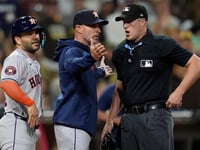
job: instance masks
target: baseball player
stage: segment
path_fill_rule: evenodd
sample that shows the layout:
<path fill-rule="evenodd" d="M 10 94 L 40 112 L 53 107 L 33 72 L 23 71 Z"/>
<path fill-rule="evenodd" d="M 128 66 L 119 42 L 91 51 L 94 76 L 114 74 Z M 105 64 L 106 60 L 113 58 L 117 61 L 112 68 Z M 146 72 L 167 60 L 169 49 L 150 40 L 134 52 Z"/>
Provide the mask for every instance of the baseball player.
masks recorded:
<path fill-rule="evenodd" d="M 0 150 L 35 150 L 37 138 L 38 138 L 37 130 L 39 122 L 39 119 L 42 114 L 42 100 L 41 83 L 40 66 L 35 57 L 35 52 L 39 50 L 44 43 L 44 37 L 43 28 L 39 24 L 37 19 L 31 16 L 24 16 L 19 18 L 13 23 L 12 28 L 12 36 L 13 42 L 16 48 L 5 60 L 3 66 L 1 74 L 1 79 L 0 86 L 4 91 L 6 99 L 5 101 L 6 103 L 4 116 L 0 119 Z"/>

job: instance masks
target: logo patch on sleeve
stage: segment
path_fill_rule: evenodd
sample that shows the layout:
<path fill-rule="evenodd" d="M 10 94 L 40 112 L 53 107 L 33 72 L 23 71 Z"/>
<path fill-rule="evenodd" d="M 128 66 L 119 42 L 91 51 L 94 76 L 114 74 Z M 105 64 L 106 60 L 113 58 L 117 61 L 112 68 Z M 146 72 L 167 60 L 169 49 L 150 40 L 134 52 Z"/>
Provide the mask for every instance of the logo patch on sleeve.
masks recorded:
<path fill-rule="evenodd" d="M 15 72 L 17 72 L 15 67 L 13 66 L 8 66 L 5 70 L 5 74 L 9 75 L 13 75 L 17 73 Z"/>

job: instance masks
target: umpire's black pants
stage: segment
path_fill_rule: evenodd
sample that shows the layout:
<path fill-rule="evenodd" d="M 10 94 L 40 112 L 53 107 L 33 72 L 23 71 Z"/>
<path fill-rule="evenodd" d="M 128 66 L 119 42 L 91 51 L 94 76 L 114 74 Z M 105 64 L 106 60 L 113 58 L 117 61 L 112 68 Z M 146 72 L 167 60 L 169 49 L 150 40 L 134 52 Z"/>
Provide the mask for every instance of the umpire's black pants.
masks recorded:
<path fill-rule="evenodd" d="M 121 123 L 121 142 L 122 150 L 174 150 L 174 143 L 173 130 L 174 124 L 172 116 L 170 111 L 166 109 L 163 108 L 161 109 L 154 110 L 140 114 L 127 113 L 122 116 Z"/>

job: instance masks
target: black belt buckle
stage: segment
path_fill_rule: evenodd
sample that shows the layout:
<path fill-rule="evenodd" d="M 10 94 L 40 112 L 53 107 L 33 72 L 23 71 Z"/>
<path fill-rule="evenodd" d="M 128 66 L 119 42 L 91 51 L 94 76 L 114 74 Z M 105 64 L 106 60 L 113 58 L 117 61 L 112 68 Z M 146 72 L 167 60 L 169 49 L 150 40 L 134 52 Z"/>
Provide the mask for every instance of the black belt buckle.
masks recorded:
<path fill-rule="evenodd" d="M 128 113 L 140 114 L 143 113 L 153 110 L 154 110 L 162 108 L 166 108 L 166 106 L 165 102 L 159 102 L 155 103 L 149 103 L 141 105 L 136 105 L 128 107 L 125 107 L 125 112 Z"/>
<path fill-rule="evenodd" d="M 146 110 L 145 106 L 143 105 L 136 105 L 128 107 L 125 108 L 125 112 L 129 113 L 140 114 L 145 112 Z"/>
<path fill-rule="evenodd" d="M 144 106 L 140 105 L 142 106 L 132 106 L 133 112 L 136 114 L 140 114 L 145 112 Z"/>
<path fill-rule="evenodd" d="M 164 103 L 159 103 L 148 105 L 147 103 L 147 111 L 154 110 L 162 108 L 166 108 L 166 104 L 163 102 Z"/>

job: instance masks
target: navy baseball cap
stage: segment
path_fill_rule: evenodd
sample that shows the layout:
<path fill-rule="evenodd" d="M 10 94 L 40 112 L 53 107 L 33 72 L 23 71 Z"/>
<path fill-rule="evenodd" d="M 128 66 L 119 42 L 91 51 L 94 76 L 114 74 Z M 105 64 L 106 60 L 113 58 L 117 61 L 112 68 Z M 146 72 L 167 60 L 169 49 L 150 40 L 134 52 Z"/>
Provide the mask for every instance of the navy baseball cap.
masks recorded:
<path fill-rule="evenodd" d="M 45 29 L 41 26 L 40 26 L 38 21 L 35 17 L 31 16 L 23 16 L 21 17 L 16 19 L 14 23 L 12 25 L 12 36 L 20 35 L 21 33 L 28 32 L 32 30 L 38 29 L 39 30 L 43 30 Z"/>
<path fill-rule="evenodd" d="M 146 8 L 144 6 L 135 4 L 129 4 L 125 6 L 123 10 L 121 15 L 115 18 L 115 21 L 128 20 L 135 20 L 139 18 L 146 18 L 144 19 L 148 20 L 148 16 Z"/>
<path fill-rule="evenodd" d="M 103 25 L 109 24 L 108 23 L 108 21 L 104 20 L 99 18 L 99 16 L 97 12 L 93 10 L 81 10 L 77 12 L 74 17 L 73 22 L 73 27 L 75 27 L 75 25 L 91 25 L 100 23 L 98 24 Z"/>

